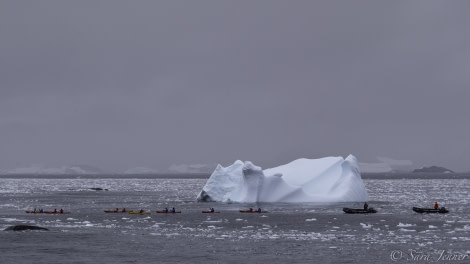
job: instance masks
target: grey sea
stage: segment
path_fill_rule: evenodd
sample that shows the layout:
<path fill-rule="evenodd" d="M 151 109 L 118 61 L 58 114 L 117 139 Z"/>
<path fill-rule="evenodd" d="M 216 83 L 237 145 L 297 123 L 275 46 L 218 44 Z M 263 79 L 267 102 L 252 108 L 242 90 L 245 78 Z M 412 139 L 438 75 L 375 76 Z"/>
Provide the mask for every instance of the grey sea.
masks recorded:
<path fill-rule="evenodd" d="M 362 208 L 362 203 L 313 204 L 244 204 L 204 203 L 196 201 L 196 197 L 206 182 L 208 176 L 188 175 L 171 176 L 159 175 L 53 176 L 0 176 L 0 263 L 470 263 L 470 175 L 421 175 L 393 174 L 389 175 L 364 175 L 363 179 L 370 196 L 369 206 L 377 209 L 378 213 L 365 215 L 343 214 L 342 207 Z M 412 211 L 412 206 L 431 207 L 436 200 L 451 212 L 447 214 L 419 214 Z M 44 227 L 49 230 L 2 231 L 14 225 L 31 225 Z M 24 211 L 35 208 L 47 210 L 62 209 L 70 214 L 28 214 Z M 104 213 L 115 208 L 150 211 L 148 215 L 133 215 L 125 213 Z M 269 212 L 258 214 L 245 214 L 238 211 L 249 207 L 260 208 Z M 157 214 L 156 210 L 174 206 L 181 214 Z M 203 214 L 210 206 L 221 213 Z"/>

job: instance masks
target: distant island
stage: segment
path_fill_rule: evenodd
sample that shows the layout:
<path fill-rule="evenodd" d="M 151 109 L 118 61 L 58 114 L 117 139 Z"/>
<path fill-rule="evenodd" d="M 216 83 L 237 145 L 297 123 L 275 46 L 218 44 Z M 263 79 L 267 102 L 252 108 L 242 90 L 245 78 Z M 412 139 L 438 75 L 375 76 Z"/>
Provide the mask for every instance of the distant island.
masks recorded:
<path fill-rule="evenodd" d="M 435 166 L 431 166 L 429 167 L 425 167 L 418 169 L 413 170 L 413 173 L 453 173 L 455 172 L 451 170 L 443 167 Z"/>

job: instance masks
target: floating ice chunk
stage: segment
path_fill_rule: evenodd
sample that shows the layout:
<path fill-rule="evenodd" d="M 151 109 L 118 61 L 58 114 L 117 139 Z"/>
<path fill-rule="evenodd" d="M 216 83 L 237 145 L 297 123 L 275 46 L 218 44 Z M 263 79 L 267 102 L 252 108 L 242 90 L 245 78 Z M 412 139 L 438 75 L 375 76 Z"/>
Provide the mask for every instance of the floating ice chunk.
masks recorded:
<path fill-rule="evenodd" d="M 243 162 L 239 160 L 227 167 L 218 165 L 197 197 L 198 201 L 245 202 L 362 202 L 368 200 L 367 190 L 361 178 L 356 158 L 350 154 L 346 159 L 339 157 L 327 157 L 319 159 L 297 159 L 287 164 L 272 168 L 263 170 L 249 161 Z"/>
<path fill-rule="evenodd" d="M 400 223 L 396 226 L 399 227 L 405 227 L 416 226 L 416 224 L 407 224 L 399 222 Z"/>
<path fill-rule="evenodd" d="M 410 229 L 401 228 L 400 230 L 399 228 L 399 231 L 406 232 L 416 232 L 416 230 Z"/>

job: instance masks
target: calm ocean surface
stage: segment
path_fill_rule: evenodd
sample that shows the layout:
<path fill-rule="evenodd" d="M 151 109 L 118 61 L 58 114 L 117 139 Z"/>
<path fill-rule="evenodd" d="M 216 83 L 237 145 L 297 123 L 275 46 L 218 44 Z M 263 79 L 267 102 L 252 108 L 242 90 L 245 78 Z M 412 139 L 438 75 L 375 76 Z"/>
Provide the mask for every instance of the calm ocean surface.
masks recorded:
<path fill-rule="evenodd" d="M 104 177 L 41 176 L 42 178 L 6 176 L 0 176 L 0 237 L 1 263 L 270 263 L 470 263 L 470 179 L 466 176 L 442 179 L 436 176 L 429 179 L 390 176 L 376 177 L 363 177 L 370 197 L 369 206 L 377 209 L 379 213 L 368 215 L 350 215 L 342 213 L 342 207 L 361 207 L 362 203 L 324 204 L 228 204 L 196 202 L 196 197 L 206 182 L 205 178 L 186 176 L 176 178 L 108 175 Z M 411 211 L 412 206 L 430 207 L 435 200 L 451 211 L 447 215 L 436 214 L 422 215 Z M 102 211 L 118 207 L 133 210 L 142 209 L 152 211 L 150 215 L 109 214 Z M 46 227 L 50 231 L 2 231 L 8 226 L 24 224 Z M 25 210 L 35 208 L 50 210 L 62 208 L 71 213 L 62 215 L 26 214 Z M 263 214 L 242 214 L 237 211 L 249 207 L 260 207 L 270 212 Z M 166 207 L 175 207 L 182 214 L 166 215 L 154 213 Z M 214 207 L 219 214 L 201 214 L 209 207 Z M 96 191 L 91 188 L 102 188 L 108 190 Z"/>

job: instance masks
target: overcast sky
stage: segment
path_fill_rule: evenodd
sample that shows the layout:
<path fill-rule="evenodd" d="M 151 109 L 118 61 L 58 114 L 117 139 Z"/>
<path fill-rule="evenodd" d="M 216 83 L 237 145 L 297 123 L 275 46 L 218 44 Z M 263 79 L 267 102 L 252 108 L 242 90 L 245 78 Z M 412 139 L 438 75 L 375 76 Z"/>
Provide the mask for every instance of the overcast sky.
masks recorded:
<path fill-rule="evenodd" d="M 139 166 L 165 170 L 172 164 L 220 163 L 226 166 L 238 159 L 251 161 L 265 168 L 280 165 L 301 157 L 314 158 L 354 154 L 360 162 L 377 162 L 377 156 L 412 161 L 415 167 L 436 165 L 459 171 L 470 171 L 470 28 L 470 1 L 313 1 L 309 0 L 165 1 L 6 1 L 0 3 L 0 170 L 36 164 L 52 166 L 83 164 L 119 171 Z"/>

